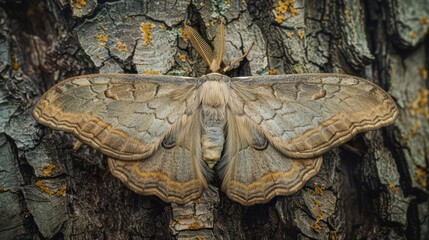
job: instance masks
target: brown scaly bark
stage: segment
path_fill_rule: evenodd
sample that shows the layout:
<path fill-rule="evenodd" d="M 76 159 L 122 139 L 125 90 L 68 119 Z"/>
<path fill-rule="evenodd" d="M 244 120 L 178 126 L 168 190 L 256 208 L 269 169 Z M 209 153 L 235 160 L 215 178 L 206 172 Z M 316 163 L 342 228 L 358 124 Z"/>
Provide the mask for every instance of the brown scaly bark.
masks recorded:
<path fill-rule="evenodd" d="M 298 0 L 284 13 L 276 12 L 277 1 L 206 0 L 128 1 L 72 1 L 56 0 L 18 1 L 0 0 L 0 162 L 0 239 L 166 239 L 198 237 L 232 239 L 359 239 L 363 238 L 428 239 L 429 233 L 428 168 L 429 140 L 427 73 L 428 63 L 427 36 L 429 9 L 428 0 L 410 1 L 387 0 L 369 1 L 342 1 L 338 0 L 312 1 Z M 158 73 L 197 76 L 204 74 L 206 67 L 198 55 L 181 36 L 182 22 L 188 18 L 209 40 L 214 36 L 212 21 L 218 18 L 225 20 L 227 47 L 224 61 L 228 62 L 240 55 L 253 42 L 254 46 L 247 59 L 232 71 L 231 75 L 281 74 L 311 72 L 342 72 L 370 79 L 387 90 L 397 102 L 401 115 L 393 126 L 359 135 L 346 145 L 328 152 L 321 170 L 301 191 L 288 197 L 279 197 L 264 205 L 245 207 L 231 201 L 219 190 L 219 180 L 215 181 L 200 201 L 184 206 L 169 205 L 153 197 L 140 196 L 127 189 L 109 173 L 103 156 L 86 147 L 72 152 L 73 137 L 38 125 L 31 117 L 31 108 L 42 93 L 55 83 L 68 77 L 90 73 Z M 142 23 L 153 24 L 149 37 L 140 27 Z"/>

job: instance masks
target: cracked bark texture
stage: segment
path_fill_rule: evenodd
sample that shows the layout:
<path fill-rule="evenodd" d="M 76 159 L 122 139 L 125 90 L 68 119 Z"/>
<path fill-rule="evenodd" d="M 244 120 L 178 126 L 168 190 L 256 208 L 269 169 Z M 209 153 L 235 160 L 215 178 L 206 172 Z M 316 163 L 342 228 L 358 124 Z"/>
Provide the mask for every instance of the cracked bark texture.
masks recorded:
<path fill-rule="evenodd" d="M 209 239 L 404 239 L 429 239 L 428 161 L 429 155 L 428 88 L 427 74 L 429 1 L 367 0 L 334 0 L 314 1 L 296 0 L 293 6 L 299 14 L 275 12 L 278 1 L 207 0 L 125 1 L 79 1 L 51 0 L 22 1 L 0 0 L 0 205 L 0 239 L 193 239 L 199 237 Z M 74 141 L 72 136 L 40 126 L 31 117 L 32 106 L 41 94 L 56 83 L 69 77 L 90 73 L 153 73 L 195 76 L 204 74 L 207 68 L 201 58 L 181 36 L 184 20 L 188 19 L 209 40 L 213 40 L 215 27 L 211 26 L 218 17 L 225 21 L 226 51 L 224 62 L 228 63 L 255 44 L 246 60 L 235 66 L 231 76 L 317 72 L 342 72 L 369 79 L 386 89 L 396 101 L 400 109 L 400 116 L 393 126 L 359 135 L 346 145 L 328 152 L 319 174 L 310 180 L 302 190 L 288 197 L 279 197 L 264 205 L 244 207 L 230 200 L 218 189 L 220 182 L 216 179 L 200 200 L 184 206 L 166 204 L 154 197 L 140 196 L 127 189 L 109 173 L 105 157 L 85 146 L 76 152 L 71 149 Z M 275 21 L 279 14 L 283 21 Z"/>

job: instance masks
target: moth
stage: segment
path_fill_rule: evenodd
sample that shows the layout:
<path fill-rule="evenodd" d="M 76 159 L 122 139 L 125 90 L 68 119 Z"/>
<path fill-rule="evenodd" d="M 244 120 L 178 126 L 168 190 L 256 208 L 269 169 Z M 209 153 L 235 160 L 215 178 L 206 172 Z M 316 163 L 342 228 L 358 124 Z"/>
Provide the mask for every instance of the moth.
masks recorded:
<path fill-rule="evenodd" d="M 199 78 L 157 75 L 98 74 L 75 77 L 61 82 L 50 89 L 40 98 L 33 111 L 33 116 L 39 123 L 54 129 L 72 133 L 81 141 L 107 155 L 110 171 L 132 190 L 142 195 L 156 195 L 164 201 L 182 204 L 198 198 L 207 186 L 212 174 L 218 174 L 222 182 L 221 188 L 229 198 L 246 206 L 265 203 L 276 196 L 290 195 L 301 189 L 308 179 L 317 174 L 322 163 L 322 154 L 352 138 L 357 133 L 376 129 L 393 123 L 399 113 L 395 103 L 385 91 L 373 83 L 357 77 L 341 74 L 306 74 L 236 77 L 232 78 L 219 73 L 233 65 L 220 69 L 224 50 L 224 27 L 221 23 L 217 28 L 213 47 L 199 35 L 197 31 L 185 24 L 185 29 L 189 36 L 192 46 L 198 51 L 213 72 Z"/>

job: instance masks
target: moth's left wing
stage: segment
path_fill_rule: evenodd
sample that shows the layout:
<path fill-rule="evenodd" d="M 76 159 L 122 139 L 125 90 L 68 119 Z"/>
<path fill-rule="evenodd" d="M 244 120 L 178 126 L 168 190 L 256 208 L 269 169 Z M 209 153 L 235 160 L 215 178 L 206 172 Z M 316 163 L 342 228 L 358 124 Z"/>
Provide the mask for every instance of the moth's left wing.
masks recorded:
<path fill-rule="evenodd" d="M 357 77 L 340 74 L 298 74 L 296 75 L 287 75 L 233 78 L 231 84 L 231 95 L 233 100 L 231 106 L 234 114 L 247 116 L 277 150 L 291 158 L 313 158 L 319 156 L 330 149 L 347 141 L 359 132 L 373 130 L 393 123 L 397 116 L 398 112 L 395 102 L 383 89 L 368 81 Z"/>
<path fill-rule="evenodd" d="M 198 112 L 188 116 L 184 116 L 178 123 L 177 127 L 171 131 L 159 148 L 149 157 L 145 159 L 137 161 L 122 161 L 109 158 L 109 168 L 113 175 L 117 177 L 132 190 L 140 194 L 147 195 L 155 195 L 167 202 L 174 202 L 180 204 L 184 204 L 199 197 L 207 186 L 207 179 L 211 173 L 206 164 L 202 161 L 201 150 L 200 122 L 198 118 Z"/>
<path fill-rule="evenodd" d="M 158 147 L 166 135 L 176 126 L 176 122 L 183 116 L 191 114 L 197 107 L 193 105 L 197 87 L 197 79 L 171 76 L 119 74 L 95 74 L 72 78 L 61 82 L 50 89 L 40 98 L 33 111 L 33 116 L 38 122 L 51 128 L 68 132 L 73 134 L 83 142 L 91 146 L 105 154 L 116 159 L 127 160 L 138 160 L 150 156 Z"/>
<path fill-rule="evenodd" d="M 183 147 L 176 147 L 172 149 L 159 148 L 151 157 L 138 161 L 125 161 L 109 158 L 108 162 L 111 173 L 118 178 L 130 189 L 139 194 L 146 195 L 154 195 L 166 202 L 173 202 L 179 204 L 184 204 L 198 198 L 207 186 L 207 182 L 199 167 L 194 165 L 194 163 L 200 163 L 194 159 L 190 151 Z"/>

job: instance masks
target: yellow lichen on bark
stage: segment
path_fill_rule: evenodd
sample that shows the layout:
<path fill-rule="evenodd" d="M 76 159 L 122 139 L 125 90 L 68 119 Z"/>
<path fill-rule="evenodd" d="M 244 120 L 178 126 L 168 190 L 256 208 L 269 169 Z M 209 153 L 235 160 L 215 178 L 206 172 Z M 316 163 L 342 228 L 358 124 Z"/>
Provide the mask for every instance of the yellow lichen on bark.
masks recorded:
<path fill-rule="evenodd" d="M 313 187 L 312 193 L 316 195 L 324 196 L 323 195 L 323 193 L 325 189 L 326 188 L 317 184 L 314 184 Z"/>
<path fill-rule="evenodd" d="M 416 166 L 415 171 L 415 175 L 414 180 L 421 186 L 425 188 L 426 186 L 427 188 L 427 176 L 425 171 L 422 167 Z"/>
<path fill-rule="evenodd" d="M 98 40 L 99 44 L 99 48 L 101 48 L 105 47 L 108 40 L 109 35 L 107 34 L 96 34 L 95 37 Z"/>
<path fill-rule="evenodd" d="M 56 195 L 64 197 L 66 194 L 66 186 L 64 186 L 59 189 L 58 190 L 56 193 Z"/>
<path fill-rule="evenodd" d="M 320 221 L 323 220 L 323 212 L 321 208 L 321 204 L 319 200 L 315 197 L 310 198 L 313 202 L 315 206 L 310 209 L 313 216 L 316 218 L 314 223 L 311 224 L 310 227 L 313 230 L 317 232 L 323 228 L 320 225 Z M 312 193 L 316 195 L 323 196 L 324 190 L 325 192 L 325 187 L 314 183 Z"/>
<path fill-rule="evenodd" d="M 191 231 L 192 230 L 200 229 L 204 226 L 199 222 L 194 222 L 190 224 L 189 223 L 188 227 Z"/>
<path fill-rule="evenodd" d="M 53 164 L 49 164 L 45 166 L 44 166 L 41 171 L 42 171 L 43 176 L 48 177 L 52 176 L 52 172 L 55 167 L 55 165 Z"/>
<path fill-rule="evenodd" d="M 60 196 L 64 197 L 66 194 L 66 186 L 64 186 L 60 188 L 57 190 L 53 190 L 49 188 L 46 184 L 45 180 L 41 179 L 43 180 L 40 180 L 36 181 L 35 185 L 42 191 L 46 193 L 51 196 L 54 195 Z"/>
<path fill-rule="evenodd" d="M 408 141 L 408 137 L 404 134 L 402 134 L 401 137 L 403 142 L 407 142 Z"/>
<path fill-rule="evenodd" d="M 156 70 L 144 70 L 144 72 L 142 73 L 149 75 L 160 75 L 160 72 Z"/>
<path fill-rule="evenodd" d="M 287 19 L 288 15 L 291 17 L 295 16 L 299 14 L 298 10 L 293 6 L 295 2 L 295 0 L 281 0 L 277 1 L 277 7 L 274 8 L 276 17 L 275 20 L 276 22 L 280 24 L 286 19 Z"/>
<path fill-rule="evenodd" d="M 20 68 L 20 64 L 19 64 L 17 59 L 14 53 L 12 52 L 9 53 L 9 54 L 11 62 L 11 66 L 14 71 L 16 71 Z"/>
<path fill-rule="evenodd" d="M 294 16 L 298 15 L 299 13 L 296 8 L 291 7 L 289 12 L 290 12 L 291 15 Z"/>
<path fill-rule="evenodd" d="M 47 186 L 46 187 L 45 180 L 38 180 L 35 184 L 40 190 L 50 195 L 54 195 L 56 193 L 52 190 Z"/>
<path fill-rule="evenodd" d="M 420 24 L 425 25 L 427 25 L 428 22 L 427 17 L 422 16 L 422 17 L 419 18 L 419 20 Z"/>
<path fill-rule="evenodd" d="M 419 121 L 416 121 L 413 126 L 409 133 L 411 137 L 414 137 L 417 133 L 421 126 Z"/>
<path fill-rule="evenodd" d="M 425 67 L 419 67 L 419 71 L 421 76 L 423 80 L 426 80 L 428 75 L 427 70 Z"/>
<path fill-rule="evenodd" d="M 178 56 L 181 61 L 184 62 L 186 61 L 187 57 L 185 54 L 178 53 Z"/>
<path fill-rule="evenodd" d="M 419 92 L 415 99 L 410 103 L 410 108 L 411 114 L 412 116 L 416 116 L 421 115 L 427 119 L 429 119 L 429 112 L 428 103 L 429 89 L 425 88 L 422 88 Z"/>
<path fill-rule="evenodd" d="M 87 4 L 88 3 L 84 0 L 75 0 L 74 3 L 74 7 L 80 9 L 83 7 L 85 7 Z"/>
<path fill-rule="evenodd" d="M 393 193 L 397 193 L 398 191 L 395 185 L 386 179 L 385 180 L 386 182 L 388 187 Z"/>
<path fill-rule="evenodd" d="M 310 228 L 317 232 L 323 228 L 320 226 L 320 222 L 323 218 L 323 212 L 321 215 L 316 217 L 316 219 L 314 223 L 310 225 Z"/>
<path fill-rule="evenodd" d="M 292 38 L 294 36 L 295 32 L 290 32 L 285 35 L 289 38 Z"/>
<path fill-rule="evenodd" d="M 190 40 L 189 39 L 189 35 L 187 31 L 183 29 L 179 28 L 179 32 L 181 37 L 186 41 Z"/>
<path fill-rule="evenodd" d="M 285 20 L 284 19 L 282 16 L 276 16 L 276 20 L 275 21 L 280 24 L 281 23 Z"/>
<path fill-rule="evenodd" d="M 269 75 L 277 75 L 277 70 L 273 69 L 269 69 L 268 72 Z"/>
<path fill-rule="evenodd" d="M 122 41 L 117 40 L 115 41 L 116 45 L 116 46 L 119 51 L 123 52 L 127 51 L 127 47 L 126 44 L 121 42 Z"/>
<path fill-rule="evenodd" d="M 153 45 L 151 32 L 154 27 L 155 26 L 151 23 L 146 23 L 142 22 L 140 25 L 140 31 L 142 32 L 143 46 Z"/>

